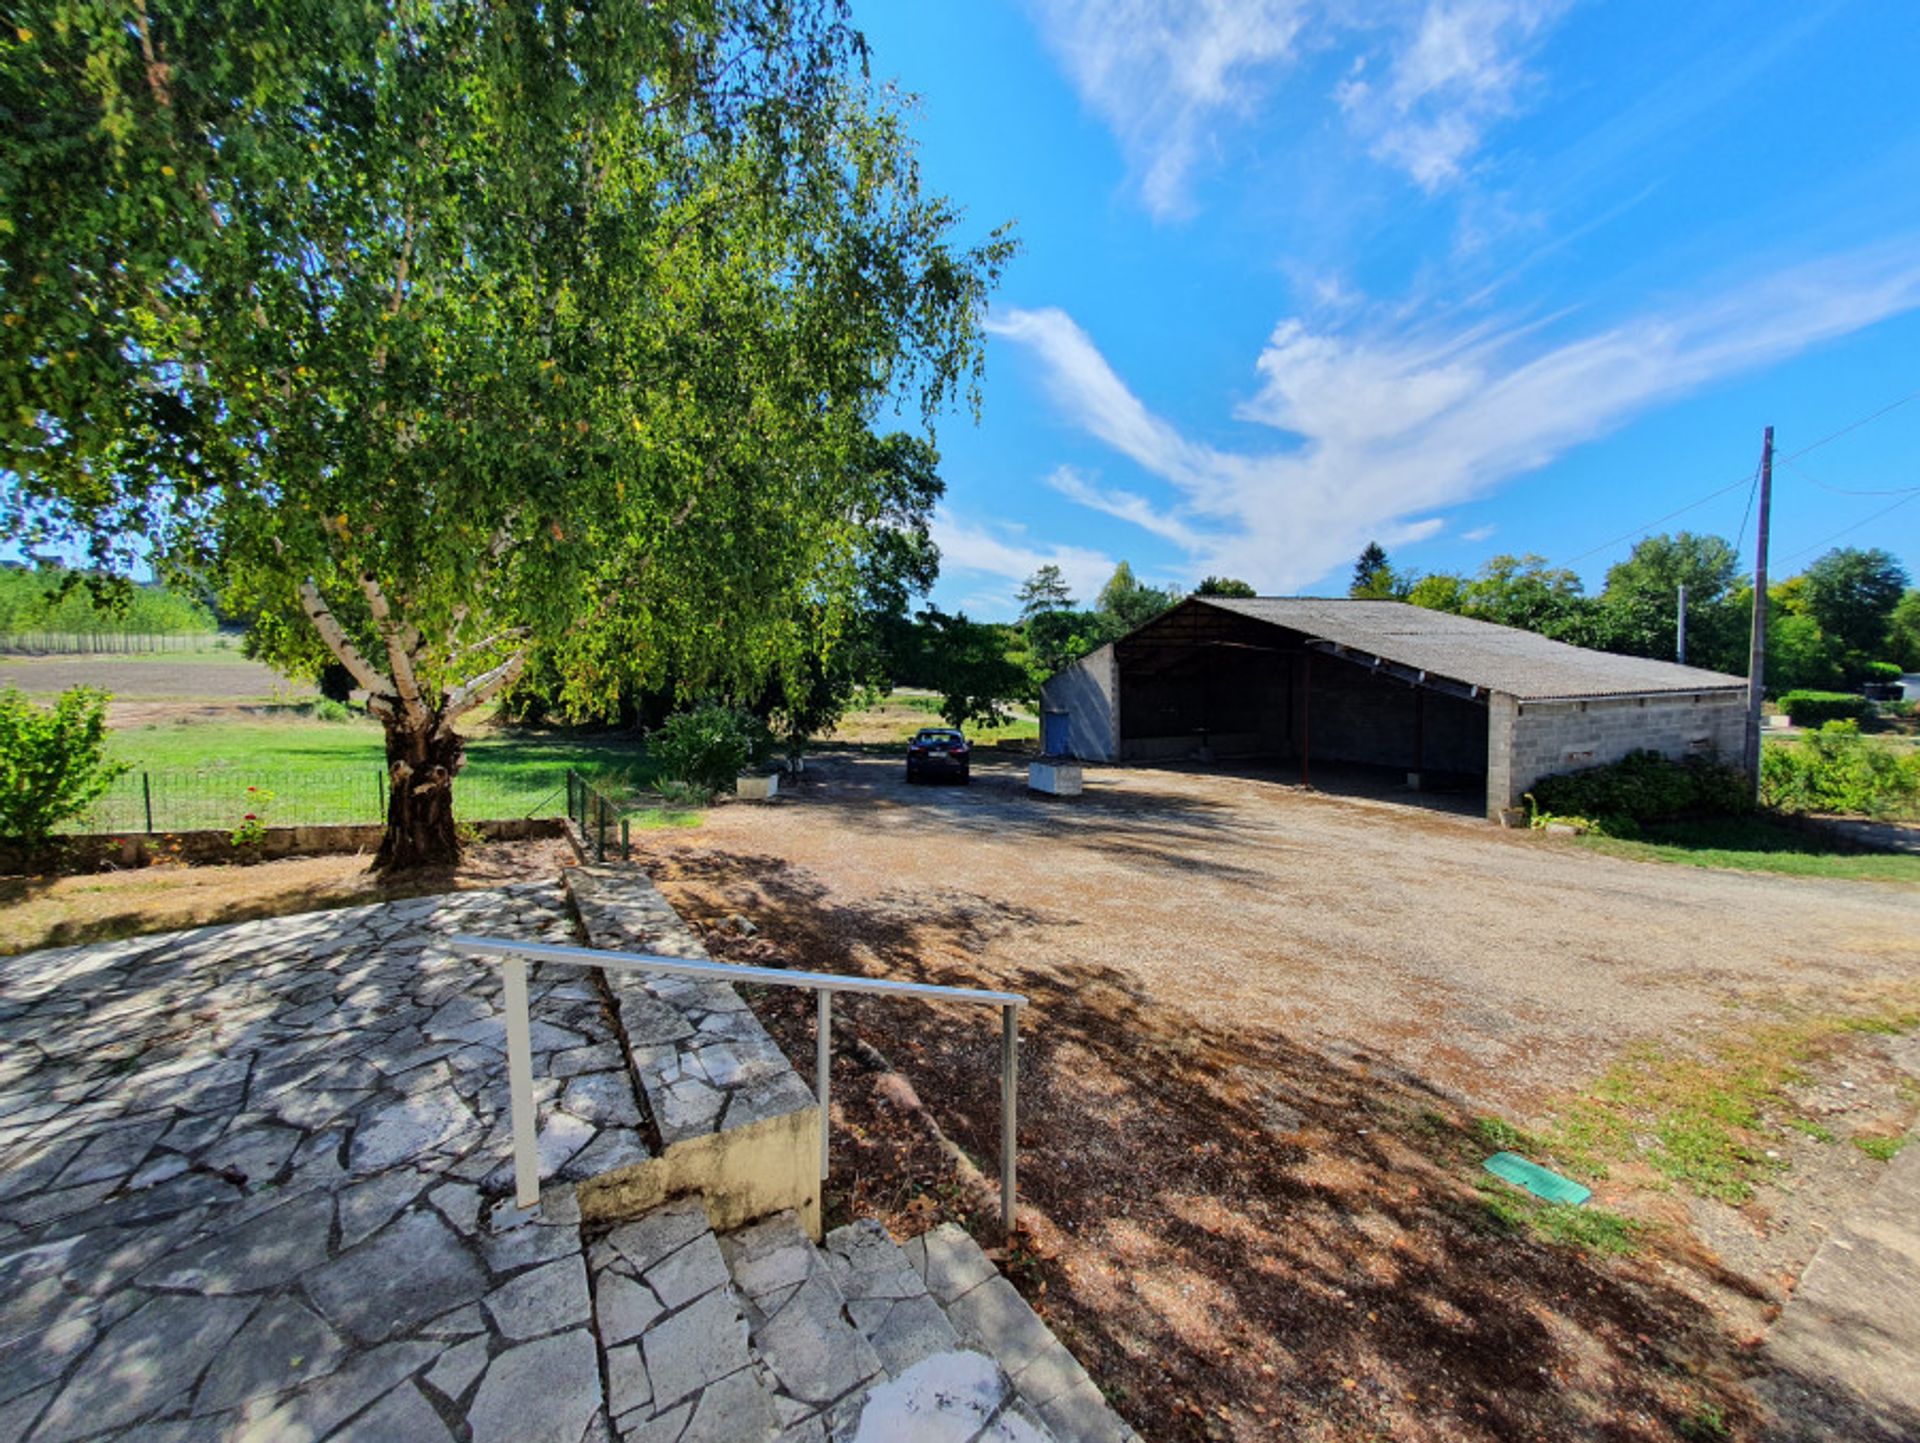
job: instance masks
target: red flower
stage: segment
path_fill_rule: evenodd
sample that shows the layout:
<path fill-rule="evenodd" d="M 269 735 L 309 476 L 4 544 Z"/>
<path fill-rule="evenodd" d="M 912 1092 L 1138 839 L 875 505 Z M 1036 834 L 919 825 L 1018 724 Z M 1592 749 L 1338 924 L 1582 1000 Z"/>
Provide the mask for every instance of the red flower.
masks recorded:
<path fill-rule="evenodd" d="M 246 814 L 244 820 L 257 820 L 255 814 Z"/>

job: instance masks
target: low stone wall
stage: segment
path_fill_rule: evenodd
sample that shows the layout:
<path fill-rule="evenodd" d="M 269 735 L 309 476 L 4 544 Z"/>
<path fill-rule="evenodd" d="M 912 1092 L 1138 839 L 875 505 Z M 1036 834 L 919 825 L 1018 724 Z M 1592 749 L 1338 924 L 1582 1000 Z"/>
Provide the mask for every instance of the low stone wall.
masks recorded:
<path fill-rule="evenodd" d="M 819 1114 L 813 1094 L 733 987 L 725 982 L 603 969 L 629 1053 L 630 1065 L 660 1134 L 662 1155 L 615 1177 L 598 1178 L 581 1189 L 582 1214 L 600 1221 L 628 1215 L 678 1193 L 703 1192 L 715 1228 L 730 1228 L 792 1208 L 811 1237 L 820 1238 Z M 711 961 L 698 939 L 644 873 L 630 866 L 568 868 L 565 881 L 592 947 Z"/>
<path fill-rule="evenodd" d="M 0 845 L 0 875 L 31 873 L 72 874 L 145 867 L 161 860 L 201 865 L 302 856 L 370 853 L 378 849 L 385 828 L 377 823 L 270 827 L 259 845 L 245 849 L 235 848 L 229 831 L 214 829 L 140 834 L 78 834 L 55 837 L 46 847 L 33 851 L 17 845 Z M 497 841 L 566 836 L 564 820 L 557 818 L 507 818 L 471 823 L 487 841 Z"/>

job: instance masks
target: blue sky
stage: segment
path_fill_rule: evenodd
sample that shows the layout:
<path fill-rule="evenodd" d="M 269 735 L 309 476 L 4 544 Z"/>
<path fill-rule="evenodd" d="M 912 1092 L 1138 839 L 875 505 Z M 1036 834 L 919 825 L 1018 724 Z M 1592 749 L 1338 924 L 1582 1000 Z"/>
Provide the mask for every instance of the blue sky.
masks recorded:
<path fill-rule="evenodd" d="M 1822 5 L 1465 0 L 1330 5 L 1306 0 L 855 0 L 878 76 L 916 95 L 924 180 L 966 206 L 971 230 L 1013 219 L 1025 247 L 993 302 L 983 421 L 944 421 L 941 605 L 1005 617 L 1020 578 L 1052 560 L 1087 598 L 1122 557 L 1152 580 L 1189 586 L 1209 571 L 1243 577 L 1267 593 L 1339 592 L 1358 548 L 1378 537 L 1399 566 L 1474 571 L 1490 554 L 1536 552 L 1579 571 L 1594 589 L 1644 527 L 1739 533 L 1764 424 L 1777 432 L 1774 574 L 1802 568 L 1828 542 L 1885 546 L 1920 572 L 1920 489 L 1920 438 L 1920 19 L 1904 0 Z M 1795 453 L 1890 404 L 1893 410 L 1802 456 Z M 1725 493 L 1667 522 L 1662 516 L 1725 487 Z"/>

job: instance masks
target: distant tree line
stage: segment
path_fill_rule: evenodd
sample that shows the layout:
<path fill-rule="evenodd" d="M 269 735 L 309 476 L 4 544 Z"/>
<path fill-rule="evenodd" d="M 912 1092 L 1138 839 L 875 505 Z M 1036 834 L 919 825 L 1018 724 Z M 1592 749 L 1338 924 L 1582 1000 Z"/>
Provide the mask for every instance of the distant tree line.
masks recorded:
<path fill-rule="evenodd" d="M 50 564 L 33 567 L 0 566 L 0 636 L 33 633 L 172 635 L 215 631 L 217 617 L 202 601 L 183 591 L 159 584 L 137 584 L 120 577 L 109 577 Z"/>
<path fill-rule="evenodd" d="M 1535 555 L 1494 555 L 1474 574 L 1397 572 L 1381 547 L 1371 542 L 1356 560 L 1350 591 L 1353 597 L 1392 599 L 1526 629 L 1577 645 L 1664 660 L 1678 658 L 1677 600 L 1681 584 L 1687 587 L 1686 660 L 1692 665 L 1743 676 L 1748 668 L 1753 593 L 1751 578 L 1741 573 L 1734 547 L 1722 537 L 1684 532 L 1644 537 L 1626 558 L 1609 569 L 1600 592 L 1588 595 L 1578 574 Z M 1830 550 L 1802 572 L 1768 586 L 1768 692 L 1857 686 L 1890 670 L 1920 670 L 1920 595 L 1899 560 L 1880 548 Z"/>

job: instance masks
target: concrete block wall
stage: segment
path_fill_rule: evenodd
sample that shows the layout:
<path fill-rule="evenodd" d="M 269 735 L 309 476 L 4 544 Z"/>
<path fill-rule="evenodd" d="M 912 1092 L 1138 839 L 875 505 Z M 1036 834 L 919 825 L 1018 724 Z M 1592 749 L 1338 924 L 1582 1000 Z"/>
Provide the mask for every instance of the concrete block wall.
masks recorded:
<path fill-rule="evenodd" d="M 1711 754 L 1736 763 L 1743 752 L 1747 702 L 1743 692 L 1706 692 L 1652 697 L 1536 702 L 1495 694 L 1490 711 L 1488 746 L 1488 808 L 1490 817 L 1505 807 L 1521 805 L 1525 793 L 1542 777 L 1611 763 L 1636 750 L 1651 749 L 1676 760 Z"/>
<path fill-rule="evenodd" d="M 1113 761 L 1120 755 L 1119 677 L 1114 648 L 1109 643 L 1043 683 L 1041 695 L 1042 711 L 1065 712 L 1069 718 L 1068 755 L 1086 761 Z"/>

